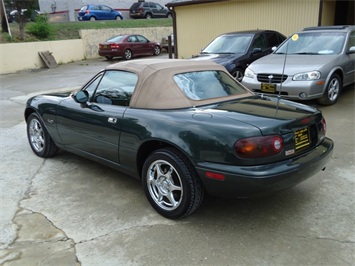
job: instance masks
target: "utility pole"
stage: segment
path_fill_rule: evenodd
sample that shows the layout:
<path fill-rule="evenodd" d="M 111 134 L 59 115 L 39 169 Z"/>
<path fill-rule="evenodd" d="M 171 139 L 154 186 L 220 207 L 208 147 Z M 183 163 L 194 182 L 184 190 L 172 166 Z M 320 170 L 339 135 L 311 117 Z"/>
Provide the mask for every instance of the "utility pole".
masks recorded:
<path fill-rule="evenodd" d="M 6 11 L 4 3 L 4 0 L 1 0 L 0 8 L 1 24 L 2 32 L 5 32 L 9 33 L 10 37 L 12 37 L 11 35 L 11 31 L 8 22 Z"/>

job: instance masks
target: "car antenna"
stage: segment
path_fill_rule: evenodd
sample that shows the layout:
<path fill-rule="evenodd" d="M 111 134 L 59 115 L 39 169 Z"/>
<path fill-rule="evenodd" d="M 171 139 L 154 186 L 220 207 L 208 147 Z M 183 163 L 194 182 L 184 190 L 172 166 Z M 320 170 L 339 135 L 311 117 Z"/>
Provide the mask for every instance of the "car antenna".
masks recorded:
<path fill-rule="evenodd" d="M 288 52 L 289 40 L 287 40 L 286 45 L 286 49 L 284 59 L 282 71 L 280 83 L 280 88 L 279 93 L 277 97 L 277 111 L 279 107 L 280 98 L 281 100 L 282 87 L 284 75 L 286 64 Z M 298 39 L 298 34 L 293 34 L 291 38 L 292 41 L 297 41 Z"/>

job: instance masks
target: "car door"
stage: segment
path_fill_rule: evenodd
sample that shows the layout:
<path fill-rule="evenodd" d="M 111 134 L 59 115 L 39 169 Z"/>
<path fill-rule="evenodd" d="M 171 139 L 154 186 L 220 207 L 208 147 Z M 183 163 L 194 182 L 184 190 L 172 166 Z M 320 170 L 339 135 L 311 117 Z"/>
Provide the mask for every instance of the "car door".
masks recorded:
<path fill-rule="evenodd" d="M 133 93 L 137 79 L 136 74 L 130 72 L 111 70 L 106 70 L 99 74 L 82 89 L 89 93 L 90 101 L 85 104 L 80 104 L 71 99 L 64 100 L 58 107 L 57 114 L 57 126 L 58 132 L 64 144 L 69 148 L 101 158 L 112 162 L 119 163 L 119 140 L 123 116 L 129 104 L 130 98 Z"/>
<path fill-rule="evenodd" d="M 102 4 L 101 9 L 102 19 L 109 20 L 114 19 L 112 9 L 110 7 L 103 5 Z"/>
<path fill-rule="evenodd" d="M 142 51 L 141 45 L 136 35 L 130 35 L 127 39 L 128 46 L 131 50 L 134 56 L 141 55 L 142 53 L 141 49 Z"/>
<path fill-rule="evenodd" d="M 156 3 L 150 3 L 149 5 L 152 11 L 153 15 L 153 17 L 165 17 L 165 9 L 160 5 Z"/>
<path fill-rule="evenodd" d="M 103 5 L 99 5 L 98 8 L 99 6 L 99 10 L 97 12 L 98 16 L 97 14 L 99 20 L 103 20 L 107 19 L 107 15 L 105 9 Z"/>
<path fill-rule="evenodd" d="M 139 43 L 138 48 L 139 46 L 140 53 L 141 55 L 145 55 L 152 54 L 153 48 L 148 39 L 143 36 L 139 35 L 136 35 L 137 38 Z"/>
<path fill-rule="evenodd" d="M 352 31 L 349 35 L 346 45 L 346 48 L 347 54 L 345 54 L 344 72 L 345 73 L 344 80 L 344 84 L 350 84 L 354 82 L 355 82 L 355 53 L 353 52 L 348 52 L 351 47 L 355 47 L 355 31 Z"/>

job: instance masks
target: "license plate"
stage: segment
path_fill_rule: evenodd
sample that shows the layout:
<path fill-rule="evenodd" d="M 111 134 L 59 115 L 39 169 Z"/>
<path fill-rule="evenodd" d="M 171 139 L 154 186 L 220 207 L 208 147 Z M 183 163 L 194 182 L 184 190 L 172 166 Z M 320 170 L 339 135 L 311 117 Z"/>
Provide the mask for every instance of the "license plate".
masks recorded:
<path fill-rule="evenodd" d="M 295 149 L 297 150 L 306 147 L 310 145 L 309 129 L 310 128 L 306 127 L 299 130 L 295 131 L 294 135 L 295 137 Z"/>
<path fill-rule="evenodd" d="M 267 93 L 275 93 L 276 91 L 276 84 L 262 83 L 261 86 L 261 91 Z"/>

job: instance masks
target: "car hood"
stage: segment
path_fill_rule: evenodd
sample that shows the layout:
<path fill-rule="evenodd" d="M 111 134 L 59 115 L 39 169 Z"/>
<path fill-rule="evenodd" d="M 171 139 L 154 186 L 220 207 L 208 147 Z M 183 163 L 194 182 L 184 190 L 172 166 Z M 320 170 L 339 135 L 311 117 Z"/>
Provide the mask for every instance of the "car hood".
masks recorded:
<path fill-rule="evenodd" d="M 280 99 L 276 97 L 264 97 L 256 96 L 238 100 L 221 103 L 205 110 L 213 116 L 222 116 L 231 120 L 242 122 L 259 128 L 264 135 L 271 134 L 276 134 L 275 130 L 285 130 L 287 131 L 292 130 L 291 127 L 302 122 L 306 118 L 314 115 L 315 113 L 319 115 L 320 111 L 312 107 L 302 104 Z M 312 119 L 308 120 L 314 122 L 315 117 Z"/>
<path fill-rule="evenodd" d="M 293 74 L 305 71 L 319 70 L 323 65 L 329 64 L 330 61 L 336 59 L 337 55 L 287 55 L 286 57 L 282 54 L 271 54 L 255 61 L 249 66 L 252 71 L 256 73 L 282 73 L 284 67 L 284 73 L 288 75 L 293 75 Z"/>
<path fill-rule="evenodd" d="M 200 54 L 190 59 L 191 60 L 210 60 L 216 62 L 214 63 L 222 64 L 220 65 L 226 64 L 234 60 L 236 60 L 242 56 L 244 55 L 242 54 Z"/>

